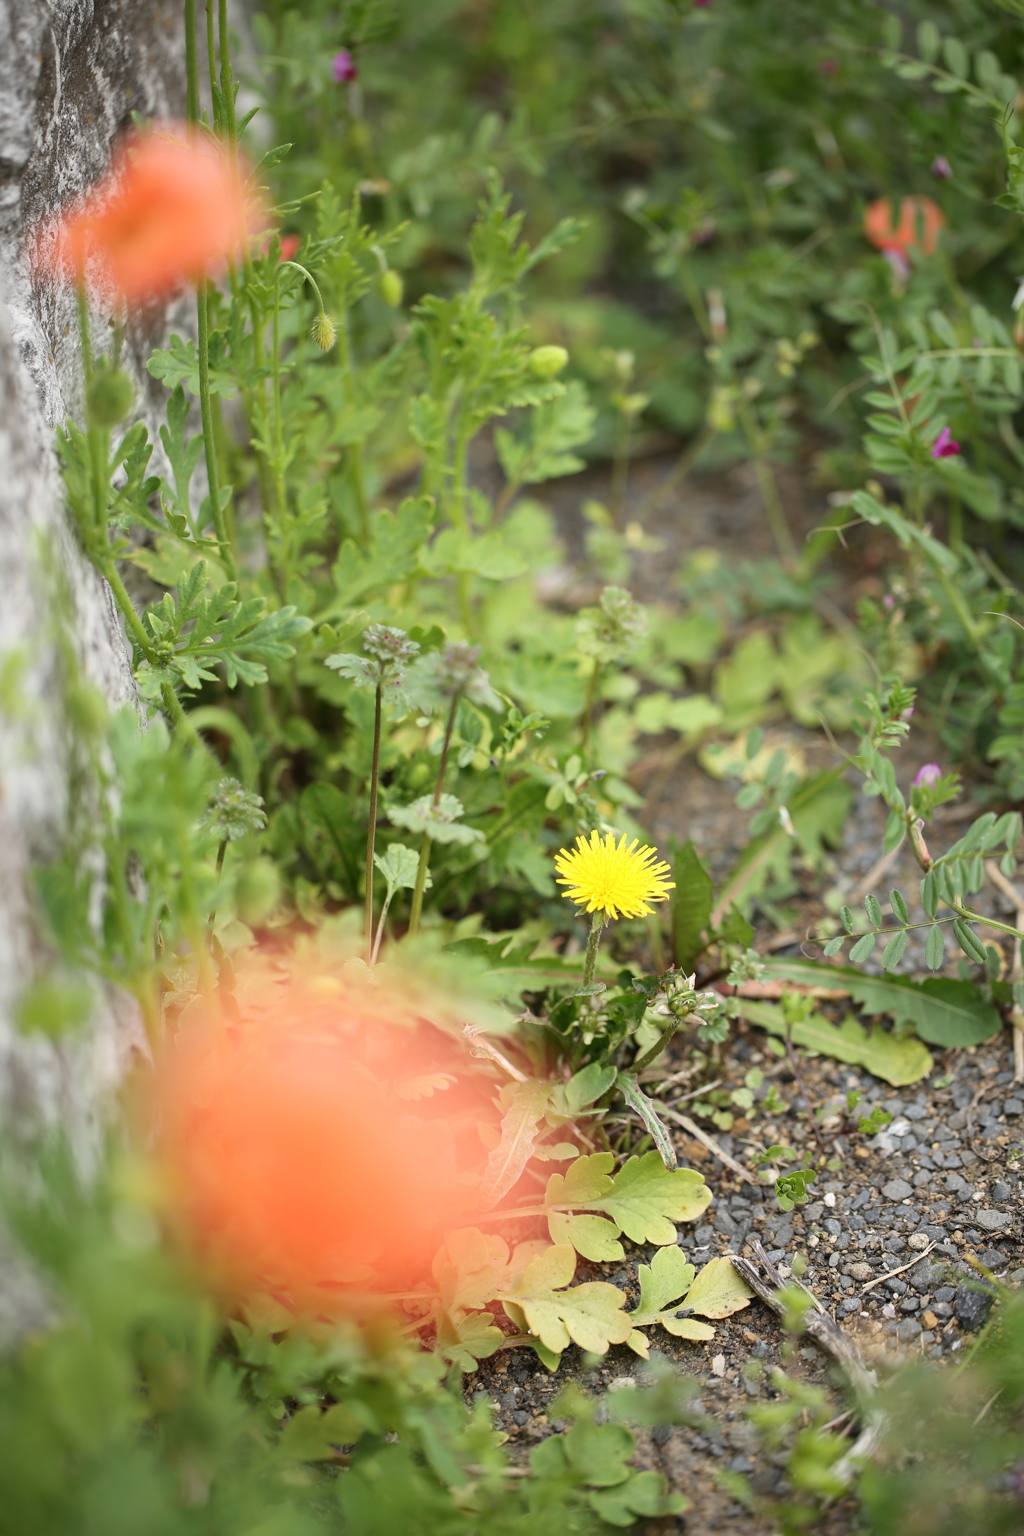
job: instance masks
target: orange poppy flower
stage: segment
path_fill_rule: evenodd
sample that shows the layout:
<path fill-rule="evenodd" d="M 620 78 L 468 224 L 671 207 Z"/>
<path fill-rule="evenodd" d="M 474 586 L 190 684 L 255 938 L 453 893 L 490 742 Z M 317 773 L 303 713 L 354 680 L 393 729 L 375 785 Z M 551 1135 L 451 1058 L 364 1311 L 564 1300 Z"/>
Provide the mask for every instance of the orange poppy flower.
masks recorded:
<path fill-rule="evenodd" d="M 406 992 L 383 982 L 375 986 L 322 977 L 283 978 L 257 959 L 240 972 L 241 1023 L 227 1023 L 214 1005 L 192 1005 L 190 1019 L 159 1066 L 156 1107 L 172 1223 L 209 1278 L 232 1299 L 263 1291 L 307 1312 L 364 1312 L 383 1291 L 406 1290 L 426 1275 L 447 1230 L 464 1223 L 474 1204 L 485 1155 L 475 1127 L 490 1104 L 485 1084 L 464 1083 L 465 1055 L 448 1034 L 426 1021 Z"/>
<path fill-rule="evenodd" d="M 183 125 L 173 124 L 127 137 L 116 151 L 110 171 L 79 204 L 52 224 L 38 243 L 40 267 L 83 282 L 88 271 L 129 303 L 169 294 L 186 282 L 197 282 L 211 269 L 238 255 L 260 222 L 258 206 L 243 191 L 242 179 L 226 147 Z"/>
<path fill-rule="evenodd" d="M 894 208 L 890 198 L 880 198 L 872 202 L 865 211 L 864 232 L 869 241 L 884 252 L 896 251 L 905 256 L 912 251 L 919 251 L 925 255 L 932 255 L 937 248 L 939 235 L 946 222 L 942 211 L 930 197 L 919 195 L 904 197 L 899 206 L 899 218 L 897 223 L 893 223 Z"/>

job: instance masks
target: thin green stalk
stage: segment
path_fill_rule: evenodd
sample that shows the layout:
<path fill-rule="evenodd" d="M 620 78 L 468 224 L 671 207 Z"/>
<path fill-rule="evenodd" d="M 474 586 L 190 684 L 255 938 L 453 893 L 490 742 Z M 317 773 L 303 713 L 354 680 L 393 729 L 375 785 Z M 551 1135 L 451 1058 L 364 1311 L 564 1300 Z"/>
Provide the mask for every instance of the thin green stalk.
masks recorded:
<path fill-rule="evenodd" d="M 219 884 L 223 868 L 229 839 L 224 838 L 220 841 L 216 862 L 216 876 Z M 217 910 L 216 904 L 211 909 L 208 920 L 207 931 L 207 946 L 211 944 L 213 936 Z"/>
<path fill-rule="evenodd" d="M 636 1075 L 659 1056 L 669 1043 L 680 1027 L 680 1021 L 674 1021 L 664 1030 L 657 1042 L 640 1057 L 632 1063 L 629 1069 L 631 1074 Z"/>
<path fill-rule="evenodd" d="M 378 682 L 375 695 L 374 729 L 370 781 L 370 796 L 365 879 L 365 932 L 368 963 L 372 965 L 374 959 L 373 934 L 373 882 L 375 837 L 377 816 L 379 769 L 382 717 L 382 706 L 383 684 Z"/>
<path fill-rule="evenodd" d="M 741 399 L 737 404 L 737 412 L 753 462 L 760 492 L 766 515 L 778 555 L 784 563 L 795 565 L 800 559 L 789 527 L 773 473 L 764 451 L 762 435 L 752 419 L 749 404 Z"/>
<path fill-rule="evenodd" d="M 410 936 L 415 936 L 418 931 L 421 913 L 432 842 L 429 835 L 425 835 L 421 849 L 415 884 L 411 903 L 409 927 L 408 931 Z"/>
<path fill-rule="evenodd" d="M 219 131 L 222 127 L 222 116 L 217 104 L 218 99 L 216 87 L 217 76 L 216 63 L 216 51 L 213 6 L 213 0 L 207 0 L 206 8 L 207 20 L 206 32 L 207 36 L 208 67 L 211 86 L 211 96 L 213 111 L 213 127 Z"/>
<path fill-rule="evenodd" d="M 600 663 L 595 658 L 593 669 L 589 678 L 583 714 L 581 722 L 581 744 L 584 750 L 588 750 L 591 736 L 594 710 L 596 705 L 598 685 L 602 668 Z"/>
<path fill-rule="evenodd" d="M 409 935 L 416 935 L 419 926 L 432 840 L 429 835 L 425 835 L 420 855 L 410 913 Z M 460 694 L 456 693 L 452 699 L 448 714 L 432 804 L 435 810 L 439 805 L 445 778 L 450 747 Z"/>
<path fill-rule="evenodd" d="M 232 548 L 228 539 L 226 523 L 221 500 L 209 377 L 209 281 L 203 277 L 197 289 L 199 382 L 201 412 L 205 457 L 213 522 L 222 560 L 230 579 L 237 580 L 237 569 Z"/>
<path fill-rule="evenodd" d="M 185 0 L 185 44 L 187 91 L 186 108 L 186 119 L 189 124 L 197 124 L 199 120 L 199 96 L 198 63 L 196 28 L 196 0 Z"/>
<path fill-rule="evenodd" d="M 234 146 L 237 142 L 237 126 L 235 110 L 235 90 L 231 63 L 227 8 L 227 0 L 219 0 L 219 38 L 221 69 L 221 86 L 224 102 L 225 125 L 230 142 Z"/>
<path fill-rule="evenodd" d="M 599 909 L 593 913 L 590 932 L 586 949 L 582 984 L 584 988 L 593 985 L 601 936 L 605 920 L 605 914 Z"/>

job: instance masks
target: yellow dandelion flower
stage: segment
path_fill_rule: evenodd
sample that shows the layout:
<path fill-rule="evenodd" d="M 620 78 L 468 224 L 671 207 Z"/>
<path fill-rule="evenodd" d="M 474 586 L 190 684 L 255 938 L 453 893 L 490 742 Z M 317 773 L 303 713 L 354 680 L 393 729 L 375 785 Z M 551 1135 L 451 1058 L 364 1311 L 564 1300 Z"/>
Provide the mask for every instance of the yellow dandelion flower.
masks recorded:
<path fill-rule="evenodd" d="M 589 913 L 600 912 L 605 919 L 632 918 L 651 915 L 650 903 L 666 900 L 675 883 L 666 878 L 671 869 L 667 863 L 657 861 L 657 852 L 649 846 L 638 847 L 638 838 L 628 845 L 624 834 L 617 845 L 611 832 L 603 839 L 595 829 L 587 840 L 580 834 L 573 849 L 562 849 L 555 857 L 559 883 L 570 887 L 561 893 Z"/>

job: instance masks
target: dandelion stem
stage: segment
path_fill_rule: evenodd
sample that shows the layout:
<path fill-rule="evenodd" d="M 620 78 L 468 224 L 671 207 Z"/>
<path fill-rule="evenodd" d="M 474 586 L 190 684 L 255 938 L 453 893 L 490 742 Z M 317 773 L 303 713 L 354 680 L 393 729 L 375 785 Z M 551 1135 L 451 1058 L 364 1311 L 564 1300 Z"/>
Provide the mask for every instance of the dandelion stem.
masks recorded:
<path fill-rule="evenodd" d="M 599 909 L 593 913 L 590 933 L 588 939 L 585 956 L 583 976 L 583 988 L 593 985 L 601 935 L 605 920 L 604 913 Z"/>
<path fill-rule="evenodd" d="M 681 1021 L 675 1019 L 663 1032 L 656 1043 L 640 1057 L 633 1062 L 629 1069 L 631 1074 L 636 1075 L 658 1057 L 667 1046 L 680 1027 Z"/>
<path fill-rule="evenodd" d="M 368 963 L 372 965 L 375 955 L 373 943 L 373 883 L 375 838 L 377 815 L 380 747 L 381 737 L 383 684 L 378 682 L 375 695 L 374 729 L 370 781 L 370 795 L 366 858 L 365 885 L 365 931 Z"/>

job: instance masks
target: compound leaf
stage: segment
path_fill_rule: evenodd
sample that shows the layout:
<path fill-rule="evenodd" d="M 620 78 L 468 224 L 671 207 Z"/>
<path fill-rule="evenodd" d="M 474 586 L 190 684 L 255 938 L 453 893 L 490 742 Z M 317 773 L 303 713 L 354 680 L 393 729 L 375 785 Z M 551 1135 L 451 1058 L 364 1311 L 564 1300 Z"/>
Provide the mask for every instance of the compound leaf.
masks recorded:
<path fill-rule="evenodd" d="M 559 1355 L 571 1341 L 590 1352 L 603 1355 L 611 1344 L 625 1342 L 632 1330 L 632 1322 L 624 1310 L 625 1294 L 608 1282 L 590 1282 L 568 1289 L 575 1271 L 576 1255 L 572 1244 L 559 1244 L 534 1257 L 508 1290 L 501 1293 L 498 1299 L 513 1306 L 522 1316 L 530 1333 L 536 1336 L 544 1348 Z"/>

